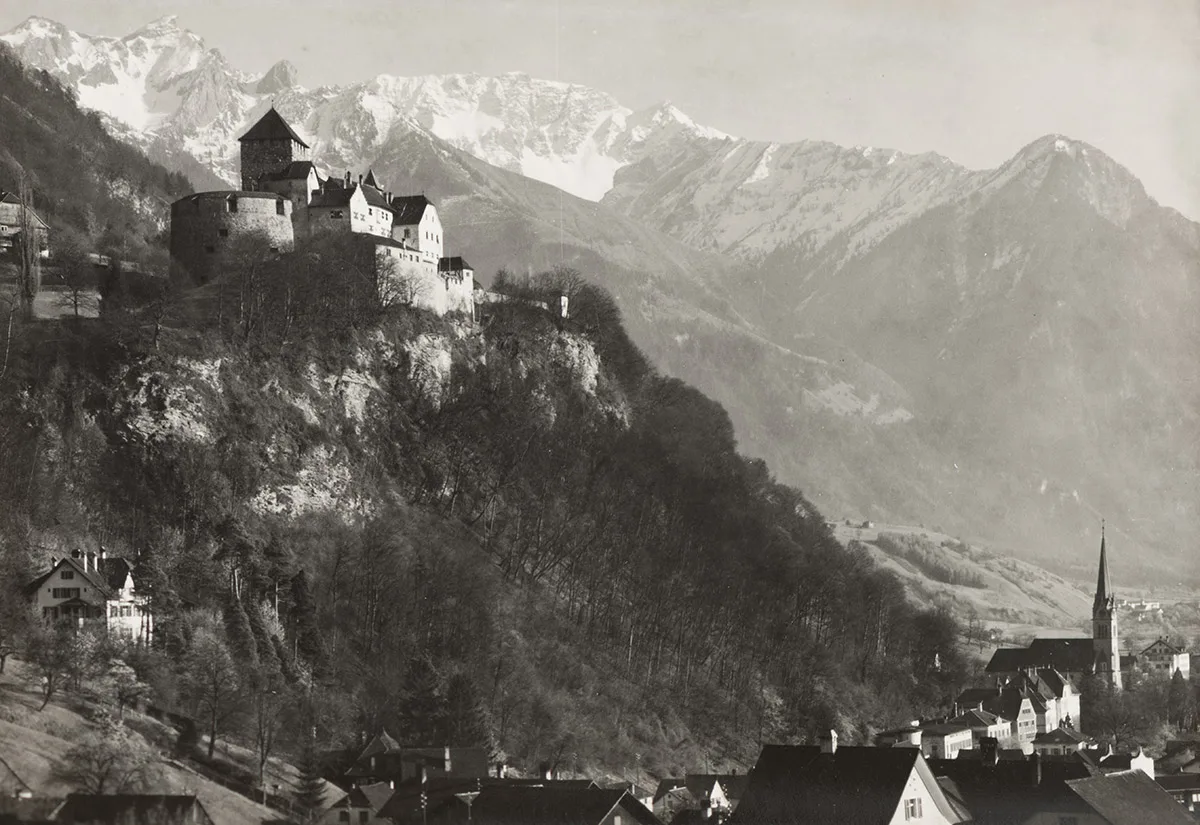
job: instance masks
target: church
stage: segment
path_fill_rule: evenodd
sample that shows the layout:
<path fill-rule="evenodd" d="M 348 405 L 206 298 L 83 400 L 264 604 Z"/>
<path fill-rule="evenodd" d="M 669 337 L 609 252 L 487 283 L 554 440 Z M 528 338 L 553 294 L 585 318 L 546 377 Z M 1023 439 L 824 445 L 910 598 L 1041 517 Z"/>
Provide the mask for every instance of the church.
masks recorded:
<path fill-rule="evenodd" d="M 988 673 L 998 676 L 1034 675 L 1040 669 L 1052 669 L 1071 678 L 1077 684 L 1084 675 L 1095 675 L 1119 689 L 1123 686 L 1123 670 L 1129 670 L 1134 664 L 1134 657 L 1120 655 L 1117 603 L 1110 579 L 1103 525 L 1096 590 L 1093 605 L 1091 638 L 1037 638 L 1026 648 L 1001 648 L 996 650 L 986 669 Z"/>

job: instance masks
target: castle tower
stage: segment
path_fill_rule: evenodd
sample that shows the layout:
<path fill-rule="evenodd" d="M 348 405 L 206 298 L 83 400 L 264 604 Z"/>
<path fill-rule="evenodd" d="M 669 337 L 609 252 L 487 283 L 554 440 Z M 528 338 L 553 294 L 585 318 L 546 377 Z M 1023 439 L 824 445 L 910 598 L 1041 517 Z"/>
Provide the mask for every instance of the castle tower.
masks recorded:
<path fill-rule="evenodd" d="M 258 181 L 265 174 L 283 172 L 293 161 L 309 160 L 309 147 L 272 106 L 240 139 L 241 190 L 254 191 L 259 189 Z"/>
<path fill-rule="evenodd" d="M 1107 562 L 1104 526 L 1102 522 L 1102 535 L 1096 594 L 1094 598 L 1092 624 L 1096 675 L 1104 679 L 1119 690 L 1122 686 L 1118 630 L 1115 597 L 1112 591 Z"/>

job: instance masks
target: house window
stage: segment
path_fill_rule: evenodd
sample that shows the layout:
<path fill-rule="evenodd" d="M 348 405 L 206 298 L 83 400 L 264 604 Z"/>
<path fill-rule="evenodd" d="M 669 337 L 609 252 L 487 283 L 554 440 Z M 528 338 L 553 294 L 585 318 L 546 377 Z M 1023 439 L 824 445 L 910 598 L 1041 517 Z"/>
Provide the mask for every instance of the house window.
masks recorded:
<path fill-rule="evenodd" d="M 120 609 L 122 617 L 130 617 L 133 615 L 132 610 L 132 606 L 128 605 L 123 605 Z"/>
<path fill-rule="evenodd" d="M 622 825 L 622 818 L 619 814 L 614 816 L 613 825 Z"/>
<path fill-rule="evenodd" d="M 218 230 L 219 237 L 228 237 L 229 232 L 227 228 L 222 228 Z"/>
<path fill-rule="evenodd" d="M 359 812 L 359 821 L 362 825 L 366 825 L 368 823 L 370 816 L 370 811 L 364 810 Z"/>
<path fill-rule="evenodd" d="M 904 803 L 905 821 L 919 819 L 922 817 L 922 800 L 919 798 L 904 799 Z"/>
<path fill-rule="evenodd" d="M 344 822 L 350 822 L 350 811 L 340 811 L 339 814 L 339 821 Z"/>
<path fill-rule="evenodd" d="M 115 618 L 119 616 L 119 606 L 113 604 L 110 608 L 110 617 Z"/>
<path fill-rule="evenodd" d="M 80 593 L 80 588 L 52 588 L 52 597 L 58 599 L 69 599 L 79 597 Z"/>
<path fill-rule="evenodd" d="M 74 570 L 62 570 L 60 578 L 63 580 L 70 580 L 74 579 Z"/>

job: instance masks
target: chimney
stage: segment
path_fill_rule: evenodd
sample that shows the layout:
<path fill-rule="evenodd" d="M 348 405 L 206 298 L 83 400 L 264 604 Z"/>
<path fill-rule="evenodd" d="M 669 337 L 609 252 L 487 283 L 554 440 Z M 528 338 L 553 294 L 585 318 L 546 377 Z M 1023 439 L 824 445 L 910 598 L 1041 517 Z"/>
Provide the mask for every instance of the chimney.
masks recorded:
<path fill-rule="evenodd" d="M 710 797 L 705 797 L 701 803 L 701 815 L 702 819 L 707 820 L 711 818 L 712 814 L 712 805 Z"/>
<path fill-rule="evenodd" d="M 100 562 L 103 563 L 106 559 L 107 555 L 106 550 L 103 546 L 100 546 L 99 553 L 98 557 Z"/>
<path fill-rule="evenodd" d="M 450 774 L 452 765 L 451 764 L 451 755 L 449 746 L 444 746 L 443 769 L 447 776 Z"/>
<path fill-rule="evenodd" d="M 540 762 L 539 771 L 543 779 L 548 781 L 552 779 L 551 768 L 549 761 Z"/>
<path fill-rule="evenodd" d="M 358 185 L 361 186 L 363 181 L 363 175 L 360 173 L 358 176 Z"/>
<path fill-rule="evenodd" d="M 1039 787 L 1042 779 L 1042 768 L 1040 754 L 1035 751 L 1030 758 L 1030 762 L 1031 766 L 1030 770 L 1031 782 L 1033 787 Z"/>
<path fill-rule="evenodd" d="M 821 734 L 819 741 L 821 753 L 836 753 L 837 748 L 838 736 L 837 731 L 832 729 L 825 733 Z"/>
<path fill-rule="evenodd" d="M 909 746 L 920 748 L 922 740 L 922 732 L 919 726 L 919 723 L 914 722 L 909 732 L 908 741 Z"/>
<path fill-rule="evenodd" d="M 389 785 L 390 789 L 394 790 L 395 788 L 395 783 L 394 779 L 389 781 Z"/>
<path fill-rule="evenodd" d="M 349 170 L 346 170 L 344 178 L 344 188 L 349 190 L 351 179 L 351 174 Z"/>
<path fill-rule="evenodd" d="M 996 765 L 998 761 L 998 740 L 994 737 L 982 737 L 980 740 L 980 748 L 983 765 Z"/>
<path fill-rule="evenodd" d="M 90 551 L 86 553 L 85 571 L 94 572 L 97 570 L 96 559 L 96 554 Z"/>
<path fill-rule="evenodd" d="M 499 761 L 495 763 L 495 775 L 497 779 L 504 779 L 504 767 L 503 763 Z"/>

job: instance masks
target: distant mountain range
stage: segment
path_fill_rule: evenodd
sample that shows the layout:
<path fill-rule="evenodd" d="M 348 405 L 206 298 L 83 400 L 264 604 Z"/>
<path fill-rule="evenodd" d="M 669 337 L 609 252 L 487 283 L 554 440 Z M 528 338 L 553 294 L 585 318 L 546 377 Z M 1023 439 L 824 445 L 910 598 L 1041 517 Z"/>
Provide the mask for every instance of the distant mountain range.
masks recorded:
<path fill-rule="evenodd" d="M 1092 562 L 1099 516 L 1108 516 L 1117 570 L 1179 580 L 1175 565 L 1200 539 L 1200 227 L 1152 201 L 1134 175 L 1094 147 L 1056 134 L 1035 141 L 996 170 L 972 171 L 941 157 L 817 142 L 761 143 L 703 128 L 670 104 L 635 112 L 595 89 L 521 76 L 378 77 L 352 86 L 303 88 L 286 60 L 260 76 L 244 74 L 169 17 L 119 39 L 85 36 L 38 17 L 1 36 L 25 62 L 59 78 L 117 134 L 204 188 L 232 185 L 236 178 L 236 136 L 272 103 L 309 138 L 318 161 L 331 170 L 372 168 L 393 191 L 426 191 L 440 204 L 450 245 L 489 277 L 500 265 L 524 271 L 566 262 L 613 289 L 636 338 L 660 367 L 701 387 L 728 407 L 744 450 L 764 457 L 783 480 L 799 485 L 826 514 L 936 524 L 951 533 L 983 536 L 1064 572 L 1085 574 Z"/>

